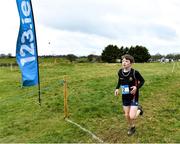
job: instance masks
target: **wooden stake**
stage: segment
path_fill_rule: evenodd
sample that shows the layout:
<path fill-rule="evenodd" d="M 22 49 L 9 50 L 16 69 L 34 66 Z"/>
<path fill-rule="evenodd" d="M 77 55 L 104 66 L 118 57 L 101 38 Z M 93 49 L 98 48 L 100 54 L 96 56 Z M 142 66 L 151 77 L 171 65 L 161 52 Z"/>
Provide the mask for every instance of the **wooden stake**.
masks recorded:
<path fill-rule="evenodd" d="M 68 116 L 68 112 L 67 99 L 67 80 L 65 75 L 64 77 L 64 118 L 67 118 Z"/>

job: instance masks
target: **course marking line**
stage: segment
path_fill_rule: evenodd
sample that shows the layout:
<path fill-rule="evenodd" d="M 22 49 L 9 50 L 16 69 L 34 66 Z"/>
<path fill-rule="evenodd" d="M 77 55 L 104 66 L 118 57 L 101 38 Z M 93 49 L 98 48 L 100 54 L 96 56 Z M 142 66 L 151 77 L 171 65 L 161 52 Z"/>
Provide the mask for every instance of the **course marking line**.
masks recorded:
<path fill-rule="evenodd" d="M 65 120 L 70 123 L 75 125 L 84 131 L 88 133 L 95 139 L 102 143 L 104 142 L 98 137 L 90 131 L 84 128 L 78 124 L 74 122 L 69 119 L 66 118 Z"/>
<path fill-rule="evenodd" d="M 174 62 L 172 70 L 172 74 L 174 72 L 175 64 L 177 63 Z"/>
<path fill-rule="evenodd" d="M 179 63 L 178 62 L 176 63 L 179 68 Z"/>

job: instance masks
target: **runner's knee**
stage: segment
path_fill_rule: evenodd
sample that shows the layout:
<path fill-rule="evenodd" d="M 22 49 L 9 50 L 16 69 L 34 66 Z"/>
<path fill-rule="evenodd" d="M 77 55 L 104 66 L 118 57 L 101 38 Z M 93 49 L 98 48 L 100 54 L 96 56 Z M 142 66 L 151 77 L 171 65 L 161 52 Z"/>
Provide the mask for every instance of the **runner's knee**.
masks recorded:
<path fill-rule="evenodd" d="M 129 119 L 133 119 L 131 120 L 135 119 L 136 115 L 135 113 L 130 113 L 129 117 L 131 118 Z"/>
<path fill-rule="evenodd" d="M 126 113 L 123 115 L 127 118 L 129 118 L 129 114 L 127 113 Z"/>

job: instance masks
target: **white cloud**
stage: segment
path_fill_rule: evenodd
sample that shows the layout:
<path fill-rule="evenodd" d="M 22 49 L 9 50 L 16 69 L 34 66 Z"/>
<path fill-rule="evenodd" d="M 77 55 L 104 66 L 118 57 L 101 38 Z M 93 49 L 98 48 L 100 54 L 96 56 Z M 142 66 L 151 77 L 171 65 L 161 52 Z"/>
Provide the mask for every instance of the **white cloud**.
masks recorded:
<path fill-rule="evenodd" d="M 147 47 L 152 55 L 158 52 L 162 54 L 175 53 L 180 53 L 180 21 L 179 17 L 180 9 L 180 0 L 84 0 L 51 0 L 32 0 L 35 18 L 39 53 L 40 55 L 47 54 L 64 54 L 73 53 L 77 55 L 87 55 L 92 53 L 97 54 L 101 54 L 102 50 L 109 44 L 115 44 L 121 47 L 121 46 L 142 45 Z M 1 1 L 0 12 L 1 19 L 0 30 L 1 31 L 0 38 L 4 40 L 1 43 L 0 53 L 13 53 L 14 55 L 19 24 L 19 19 L 16 4 L 14 0 Z"/>
<path fill-rule="evenodd" d="M 44 27 L 42 24 L 37 30 L 37 35 L 39 43 L 38 47 L 40 56 L 41 55 L 45 54 L 43 53 L 45 52 L 49 54 L 55 54 L 53 55 L 60 54 L 60 55 L 67 54 L 75 54 L 79 56 L 87 55 L 91 53 L 96 54 L 101 54 L 103 48 L 109 43 L 106 42 L 110 40 L 107 39 L 96 35 L 92 35 L 79 32 L 72 32 L 63 30 L 53 29 L 48 27 Z M 41 30 L 41 34 L 40 32 Z"/>
<path fill-rule="evenodd" d="M 16 6 L 16 2 L 13 0 L 5 0 L 7 1 L 2 1 L 0 7 L 0 16 L 1 20 L 0 25 L 0 41 L 1 39 L 0 45 L 1 43 L 0 49 L 0 53 L 11 53 L 15 54 L 16 48 L 16 41 L 18 33 L 19 25 L 19 19 L 17 10 Z"/>

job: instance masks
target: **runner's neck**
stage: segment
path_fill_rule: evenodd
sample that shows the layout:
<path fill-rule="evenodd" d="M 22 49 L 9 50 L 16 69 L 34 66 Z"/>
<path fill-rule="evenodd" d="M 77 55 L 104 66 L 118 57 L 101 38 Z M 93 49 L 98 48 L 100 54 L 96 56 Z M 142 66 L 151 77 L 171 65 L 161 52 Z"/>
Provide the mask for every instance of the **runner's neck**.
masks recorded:
<path fill-rule="evenodd" d="M 131 66 L 130 68 L 123 69 L 123 72 L 129 72 L 131 70 Z"/>

